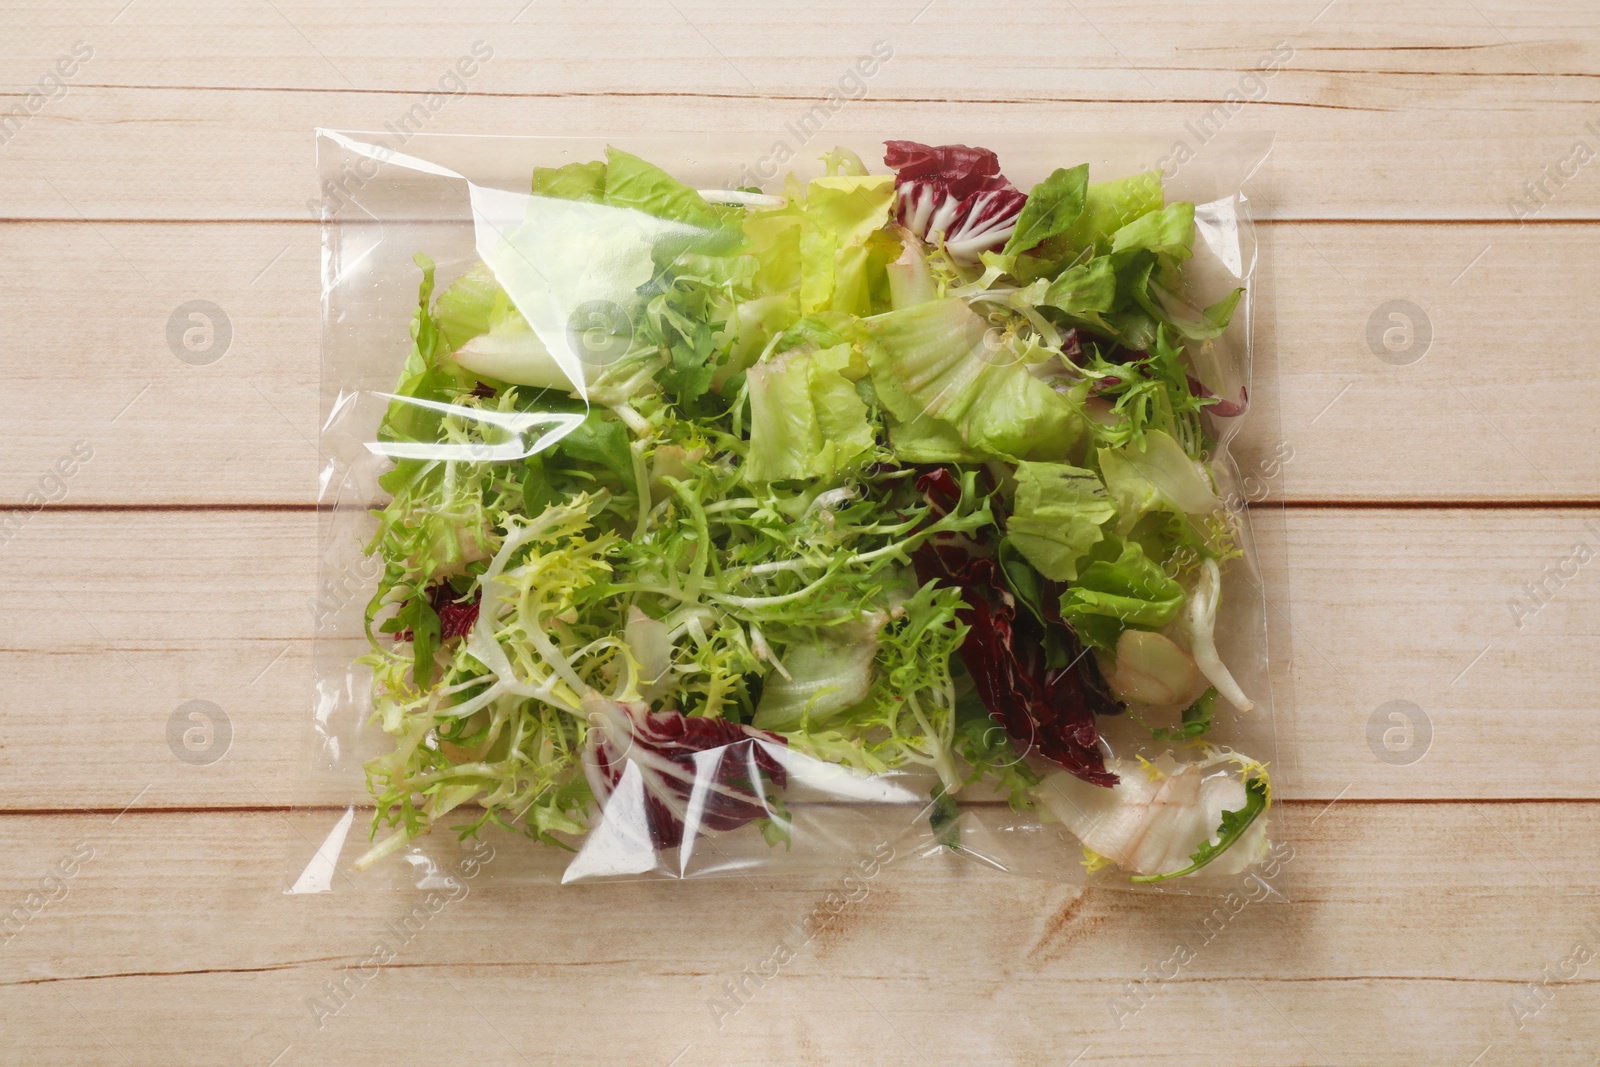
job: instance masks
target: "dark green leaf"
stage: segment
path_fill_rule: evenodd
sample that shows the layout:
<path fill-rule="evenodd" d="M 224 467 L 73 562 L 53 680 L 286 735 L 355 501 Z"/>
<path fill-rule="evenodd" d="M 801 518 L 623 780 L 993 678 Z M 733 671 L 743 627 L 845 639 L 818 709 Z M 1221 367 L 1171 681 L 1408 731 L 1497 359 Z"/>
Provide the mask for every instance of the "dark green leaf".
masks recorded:
<path fill-rule="evenodd" d="M 932 808 L 929 815 L 929 824 L 937 843 L 953 850 L 960 850 L 959 809 L 954 797 L 947 793 L 941 783 L 934 785 L 932 792 Z"/>
<path fill-rule="evenodd" d="M 714 334 L 709 325 L 702 322 L 694 322 L 668 346 L 670 361 L 668 366 L 658 374 L 658 380 L 665 389 L 674 396 L 680 409 L 686 412 L 694 412 L 696 402 L 708 392 L 717 366 L 711 360 L 714 349 Z"/>
<path fill-rule="evenodd" d="M 1003 728 L 993 718 L 974 692 L 965 703 L 959 700 L 957 708 L 958 722 L 955 741 L 958 753 L 972 768 L 964 784 L 972 784 L 986 777 L 993 777 L 1009 794 L 1009 802 L 1014 809 L 1026 806 L 1029 802 L 1029 790 L 1043 779 L 1019 754 L 1013 741 Z"/>
<path fill-rule="evenodd" d="M 600 409 L 595 409 L 572 431 L 560 441 L 557 447 L 561 453 L 572 459 L 601 466 L 612 472 L 627 486 L 633 486 L 634 474 L 627 430 L 621 423 L 607 418 Z"/>
<path fill-rule="evenodd" d="M 1070 229 L 1083 214 L 1088 175 L 1088 164 L 1081 164 L 1071 169 L 1058 169 L 1031 190 L 1018 218 L 1014 232 L 1004 248 L 1003 254 L 1009 255 L 1023 252 L 1033 248 L 1047 239 Z"/>
<path fill-rule="evenodd" d="M 1188 740 L 1205 734 L 1212 726 L 1214 706 L 1217 694 L 1215 687 L 1209 689 L 1182 712 L 1182 726 L 1174 728 L 1151 727 L 1152 736 L 1156 739 L 1175 742 Z"/>
<path fill-rule="evenodd" d="M 413 676 L 417 687 L 425 689 L 431 685 L 434 663 L 433 658 L 440 638 L 440 624 L 438 616 L 430 604 L 426 591 L 417 590 L 398 612 L 380 627 L 380 632 L 398 634 L 409 630 L 413 644 Z"/>
<path fill-rule="evenodd" d="M 525 458 L 524 463 L 525 469 L 522 484 L 524 515 L 536 516 L 542 513 L 544 509 L 557 500 L 557 496 L 547 480 L 542 456 L 537 454 Z"/>
<path fill-rule="evenodd" d="M 1041 624 L 1047 622 L 1043 611 L 1039 580 L 1040 576 L 1021 554 L 1008 537 L 999 543 L 998 556 L 1003 576 L 1015 597 Z"/>

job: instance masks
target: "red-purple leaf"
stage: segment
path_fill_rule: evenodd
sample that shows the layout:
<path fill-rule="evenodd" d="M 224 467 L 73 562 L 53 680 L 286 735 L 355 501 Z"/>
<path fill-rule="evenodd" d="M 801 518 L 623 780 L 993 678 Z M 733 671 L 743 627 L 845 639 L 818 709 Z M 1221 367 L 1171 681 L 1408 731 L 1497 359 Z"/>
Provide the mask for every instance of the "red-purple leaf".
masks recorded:
<path fill-rule="evenodd" d="M 960 588 L 968 607 L 957 615 L 970 629 L 960 651 L 985 707 L 1024 753 L 1039 755 L 1090 783 L 1108 787 L 1116 784 L 1118 777 L 1105 769 L 1094 714 L 1120 710 L 1089 678 L 1093 667 L 1082 655 L 1065 668 L 1047 667 L 1043 629 L 1028 612 L 1018 612 L 995 559 L 972 553 L 972 541 L 935 539 L 924 544 L 912 555 L 919 582 L 935 581 Z M 948 512 L 959 498 L 959 487 L 949 471 L 942 468 L 921 476 L 918 483 L 935 512 Z"/>
<path fill-rule="evenodd" d="M 482 589 L 475 590 L 471 600 L 464 603 L 457 600 L 456 594 L 447 581 L 433 586 L 429 591 L 429 603 L 440 620 L 440 642 L 454 638 L 467 636 L 478 618 Z M 396 641 L 410 641 L 414 639 L 411 629 L 405 629 L 395 635 Z"/>
<path fill-rule="evenodd" d="M 781 788 L 786 780 L 782 767 L 760 742 L 787 744 L 777 735 L 716 718 L 683 716 L 679 711 L 651 712 L 644 703 L 620 703 L 592 694 L 583 700 L 590 722 L 585 759 L 591 789 L 603 808 L 631 762 L 643 781 L 648 834 L 658 850 L 680 846 L 687 832 L 727 831 L 773 813 L 767 797 L 766 780 Z"/>
<path fill-rule="evenodd" d="M 1000 174 L 997 156 L 989 150 L 958 145 L 932 147 L 909 141 L 888 141 L 885 163 L 896 171 L 896 220 L 924 241 L 942 233 L 946 249 L 955 261 L 978 263 L 981 253 L 1002 248 L 1012 233 L 1027 197 Z"/>
<path fill-rule="evenodd" d="M 1000 166 L 996 154 L 990 150 L 959 145 L 931 146 L 904 140 L 886 141 L 885 165 L 896 172 L 896 184 L 927 178 L 940 178 L 947 183 L 950 193 L 959 199 L 977 191 L 993 188 L 1010 188 L 1010 183 L 1000 176 Z M 992 184 L 991 179 L 998 179 L 999 185 Z"/>
<path fill-rule="evenodd" d="M 478 617 L 481 597 L 481 588 L 474 591 L 472 599 L 464 603 L 458 601 L 448 582 L 442 582 L 432 589 L 432 605 L 440 621 L 440 641 L 466 636 L 470 632 Z"/>

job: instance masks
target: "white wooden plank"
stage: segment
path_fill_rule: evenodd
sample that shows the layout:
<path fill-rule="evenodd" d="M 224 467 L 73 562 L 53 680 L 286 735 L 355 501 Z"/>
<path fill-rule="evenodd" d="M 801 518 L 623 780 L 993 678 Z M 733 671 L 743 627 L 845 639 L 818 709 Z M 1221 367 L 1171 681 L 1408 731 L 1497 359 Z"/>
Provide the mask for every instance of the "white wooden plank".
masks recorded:
<path fill-rule="evenodd" d="M 828 134 L 898 131 L 958 136 L 999 129 L 1032 136 L 1143 133 L 1204 151 L 1212 130 L 1280 133 L 1277 165 L 1261 193 L 1288 217 L 1508 217 L 1506 202 L 1568 155 L 1595 117 L 1593 15 L 1561 5 L 1482 4 L 1476 12 L 1439 0 L 1395 10 L 1369 1 L 1331 8 L 1267 3 L 1186 5 L 1085 3 L 1066 11 L 1035 0 L 1000 21 L 969 5 L 830 1 L 794 13 L 628 2 L 532 10 L 488 0 L 442 8 L 426 5 L 215 4 L 142 0 L 119 13 L 111 2 L 35 15 L 5 44 L 7 85 L 21 104 L 79 40 L 95 51 L 56 101 L 42 103 L 6 147 L 0 194 L 9 216 L 304 218 L 304 200 L 315 192 L 309 131 L 317 125 L 381 129 L 421 102 L 478 40 L 494 55 L 466 84 L 473 95 L 450 99 L 428 120 L 431 131 L 633 133 L 670 127 L 741 131 L 773 139 L 831 90 L 857 96 L 828 121 Z M 1542 217 L 1593 217 L 1600 206 L 1600 186 L 1580 173 L 1551 186 Z M 880 40 L 894 55 L 858 91 L 849 71 Z M 595 26 L 606 26 L 602 57 L 595 57 Z M 1246 80 L 1263 66 L 1279 67 L 1270 80 Z"/>
<path fill-rule="evenodd" d="M 1069 1063 L 1160 1063 L 1463 1065 L 1584 1062 L 1600 1021 L 1588 971 L 1544 989 L 1550 1000 L 1519 1029 L 1509 1004 L 1594 936 L 1595 854 L 1572 844 L 1595 833 L 1595 804 L 1348 805 L 1306 823 L 1283 875 L 1316 887 L 1290 906 L 1080 891 L 1001 874 L 953 857 L 897 857 L 841 904 L 839 872 L 681 883 L 509 890 L 472 883 L 405 939 L 391 928 L 419 902 L 412 894 L 341 892 L 314 898 L 281 895 L 272 864 L 285 829 L 274 814 L 0 817 L 0 840 L 11 859 L 0 879 L 7 900 L 23 901 L 59 859 L 92 848 L 64 892 L 19 929 L 0 958 L 7 1045 L 23 1063 L 215 1063 L 219 1047 L 236 1063 L 334 1064 L 379 1057 L 391 1063 L 689 1063 Z M 724 984 L 761 967 L 785 941 L 795 953 L 731 1015 Z M 348 1001 L 318 1027 L 315 1000 L 338 1007 L 322 983 L 343 981 Z M 391 965 L 348 978 L 381 940 L 393 954 Z M 1484 845 L 1487 825 L 1502 831 L 1515 848 Z M 792 931 L 822 907 L 808 942 Z"/>

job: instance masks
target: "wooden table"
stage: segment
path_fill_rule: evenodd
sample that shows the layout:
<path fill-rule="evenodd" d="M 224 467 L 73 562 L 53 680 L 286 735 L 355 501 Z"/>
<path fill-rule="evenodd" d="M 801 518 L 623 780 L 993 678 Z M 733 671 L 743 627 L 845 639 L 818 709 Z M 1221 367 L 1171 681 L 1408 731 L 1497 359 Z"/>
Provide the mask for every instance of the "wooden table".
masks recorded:
<path fill-rule="evenodd" d="M 1581 0 L 1264 0 L 977 5 L 931 0 L 721 6 L 698 0 L 360 2 L 101 0 L 5 6 L 3 92 L 26 117 L 0 129 L 0 255 L 6 328 L 0 499 L 19 516 L 0 552 L 5 701 L 0 760 L 0 903 L 15 916 L 0 934 L 0 1062 L 20 1064 L 1055 1064 L 1592 1064 L 1600 1054 L 1600 785 L 1595 714 L 1600 653 L 1600 430 L 1594 287 L 1600 225 L 1600 9 Z M 710 1003 L 837 887 L 839 875 L 478 893 L 440 913 L 382 969 L 359 966 L 410 898 L 384 892 L 292 897 L 279 891 L 308 704 L 314 560 L 319 304 L 312 127 L 382 128 L 409 112 L 479 40 L 494 54 L 428 118 L 430 132 L 778 130 L 844 82 L 852 60 L 885 41 L 894 54 L 828 122 L 827 141 L 870 130 L 1141 133 L 1190 139 L 1209 117 L 1234 132 L 1277 131 L 1275 154 L 1249 188 L 1265 220 L 1256 399 L 1240 462 L 1249 470 L 1287 442 L 1294 457 L 1261 522 L 1272 587 L 1294 647 L 1276 674 L 1289 761 L 1278 774 L 1297 869 L 1293 904 L 1245 907 L 1169 978 L 1165 962 L 1215 917 L 1216 901 L 1074 890 L 960 865 L 893 863 L 731 1018 Z M 232 330 L 225 356 L 202 366 L 175 359 L 168 317 L 197 298 L 222 307 Z M 232 726 L 225 757 L 208 764 L 175 759 L 168 723 L 186 700 L 212 701 Z M 1432 334 L 1422 359 L 1382 361 L 1368 339 L 1395 299 L 1416 305 Z M 1414 703 L 1426 728 L 1383 748 L 1393 700 Z M 347 992 L 320 1025 L 314 1003 L 337 978 Z"/>

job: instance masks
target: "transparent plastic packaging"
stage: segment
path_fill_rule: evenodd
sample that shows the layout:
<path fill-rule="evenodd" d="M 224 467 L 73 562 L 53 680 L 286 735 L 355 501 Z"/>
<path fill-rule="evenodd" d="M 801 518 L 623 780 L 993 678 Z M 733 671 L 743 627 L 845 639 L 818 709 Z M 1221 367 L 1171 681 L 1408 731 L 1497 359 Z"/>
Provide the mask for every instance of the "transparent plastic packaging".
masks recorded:
<path fill-rule="evenodd" d="M 862 855 L 958 855 L 1022 875 L 1086 884 L 1221 894 L 1250 874 L 1268 891 L 1288 846 L 1270 802 L 1214 862 L 1183 878 L 1129 879 L 1170 870 L 1213 832 L 1280 762 L 1268 654 L 1269 609 L 1250 524 L 1261 472 L 1242 477 L 1228 451 L 1250 407 L 1251 324 L 1257 306 L 1254 233 L 1243 183 L 1264 158 L 1268 141 L 1221 143 L 1166 177 L 1165 201 L 1195 204 L 1186 294 L 1198 309 L 1245 289 L 1225 333 L 1185 347 L 1190 388 L 1219 400 L 1204 416 L 1214 521 L 1239 551 L 1218 568 L 1198 557 L 1163 560 L 1163 574 L 1184 584 L 1183 610 L 1160 625 L 1119 622 L 1135 638 L 1038 675 L 1148 696 L 1166 683 L 1132 671 L 1139 645 L 1174 646 L 1191 664 L 1220 663 L 1234 685 L 1214 687 L 1204 666 L 1180 703 L 1093 715 L 1095 758 L 1121 778 L 1116 791 L 1072 775 L 1044 756 L 1050 724 L 991 715 L 972 725 L 976 689 L 958 653 L 950 687 L 894 696 L 928 719 L 907 744 L 864 759 L 859 738 L 812 729 L 825 713 L 844 723 L 884 692 L 887 652 L 927 574 L 923 546 L 982 542 L 967 516 L 1013 469 L 998 463 L 950 464 L 962 501 L 938 507 L 939 486 L 919 481 L 929 506 L 888 541 L 878 534 L 909 513 L 882 516 L 847 553 L 737 568 L 739 544 L 718 542 L 718 516 L 754 505 L 768 483 L 719 499 L 691 499 L 687 481 L 708 452 L 663 444 L 680 413 L 641 415 L 630 400 L 660 387 L 625 370 L 650 354 L 646 323 L 671 316 L 648 299 L 678 275 L 730 270 L 690 224 L 590 198 L 529 193 L 533 172 L 606 159 L 608 144 L 658 166 L 726 213 L 778 209 L 807 182 L 845 165 L 797 156 L 768 177 L 772 145 L 741 137 L 411 137 L 398 152 L 374 134 L 319 131 L 323 224 L 321 564 L 315 635 L 316 688 L 302 797 L 286 868 L 291 893 L 398 884 L 437 889 L 465 876 L 510 884 L 710 875 L 845 864 Z M 1024 193 L 1058 169 L 1088 161 L 1095 183 L 1160 166 L 1160 145 L 974 136 Z M 889 569 L 854 616 L 780 648 L 763 631 L 768 605 L 817 603 L 866 560 Z M 449 497 L 380 527 L 400 467 L 445 486 L 470 480 L 524 506 L 498 524 L 450 512 Z M 583 590 L 672 525 L 685 545 L 710 544 L 722 560 L 685 548 L 668 577 L 641 567 L 607 607 L 614 632 L 587 635 Z M 452 327 L 440 297 L 464 277 L 501 294 L 491 313 L 514 328 Z M 418 635 L 390 619 L 415 599 L 417 627 L 439 626 L 426 685 L 383 656 Z M 580 498 L 542 491 L 563 440 L 601 473 Z M 459 382 L 493 382 L 443 401 L 404 382 L 426 346 Z M 793 471 L 784 475 L 808 503 L 794 524 L 848 522 L 854 483 L 807 497 Z M 735 678 L 696 675 L 695 655 L 730 639 L 757 668 Z M 820 346 L 781 351 L 776 332 L 741 371 L 775 375 Z M 444 523 L 447 565 L 399 554 L 428 522 Z M 1223 688 L 1202 736 L 1176 719 L 1200 688 Z M 421 266 L 434 272 L 430 324 L 415 336 Z M 879 138 L 850 138 L 871 173 L 883 175 Z M 731 324 L 715 335 L 708 368 L 741 343 Z M 980 750 L 994 773 L 968 783 L 962 753 Z M 752 395 L 745 427 L 785 400 Z M 1182 494 L 1159 473 L 1139 468 L 1155 493 Z M 1020 610 L 1011 586 L 997 590 L 992 610 Z M 663 342 L 655 376 L 672 373 L 678 353 Z M 405 586 L 411 567 L 430 573 L 431 586 Z M 764 584 L 786 569 L 800 586 Z"/>

